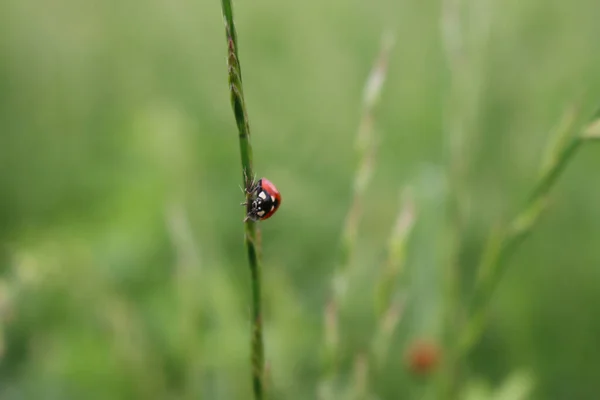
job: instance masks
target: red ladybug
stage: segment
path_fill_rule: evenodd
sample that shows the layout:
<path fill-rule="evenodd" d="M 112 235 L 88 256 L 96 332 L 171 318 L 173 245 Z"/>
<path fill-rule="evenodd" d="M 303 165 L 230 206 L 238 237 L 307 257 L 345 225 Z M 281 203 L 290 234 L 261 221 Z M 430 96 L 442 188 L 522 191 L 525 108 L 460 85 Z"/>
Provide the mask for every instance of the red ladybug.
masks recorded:
<path fill-rule="evenodd" d="M 244 221 L 250 220 L 255 221 L 269 219 L 277 210 L 281 203 L 281 196 L 279 192 L 272 182 L 265 178 L 261 178 L 257 182 L 251 181 L 247 184 L 246 192 L 252 194 L 251 201 L 242 203 L 242 205 L 247 206 L 247 214 Z"/>

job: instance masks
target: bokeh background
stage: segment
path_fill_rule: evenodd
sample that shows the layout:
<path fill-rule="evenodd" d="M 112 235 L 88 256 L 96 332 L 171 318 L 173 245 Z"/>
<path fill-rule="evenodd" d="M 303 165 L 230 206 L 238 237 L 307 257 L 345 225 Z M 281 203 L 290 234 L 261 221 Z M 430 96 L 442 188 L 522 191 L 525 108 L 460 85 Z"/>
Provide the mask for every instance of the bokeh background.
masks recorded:
<path fill-rule="evenodd" d="M 218 0 L 3 0 L 0 7 L 0 396 L 5 399 L 251 399 L 249 352 L 249 273 L 243 246 L 239 146 L 227 89 L 226 42 Z M 414 197 L 416 226 L 408 245 L 403 279 L 413 296 L 412 311 L 402 315 L 382 369 L 370 375 L 370 393 L 380 399 L 423 398 L 436 380 L 413 375 L 407 368 L 405 354 L 413 338 L 436 336 L 444 307 L 442 267 L 453 236 L 447 229 L 447 199 L 458 197 L 466 215 L 460 241 L 460 267 L 466 292 L 490 229 L 516 213 L 536 181 L 544 150 L 566 108 L 576 103 L 587 113 L 600 104 L 600 54 L 598 50 L 600 3 L 594 0 L 460 1 L 456 37 L 441 28 L 446 9 L 440 1 L 304 1 L 239 0 L 234 3 L 245 92 L 250 119 L 256 171 L 276 183 L 284 199 L 276 216 L 262 224 L 265 337 L 272 391 L 277 399 L 313 399 L 322 375 L 323 316 L 356 169 L 355 136 L 361 116 L 362 90 L 386 29 L 396 32 L 388 75 L 375 116 L 379 149 L 363 209 L 349 290 L 352 297 L 341 328 L 340 400 L 353 384 L 353 359 L 370 342 L 374 325 L 373 287 L 385 258 L 387 242 L 400 206 L 398 191 L 410 187 Z M 459 385 L 461 399 L 596 399 L 600 394 L 600 156 L 600 147 L 591 145 L 580 151 L 552 191 L 550 208 L 514 256 L 492 302 L 490 322 L 481 341 L 465 361 Z M 447 178 L 457 158 L 467 165 L 457 194 Z M 448 52 L 457 37 L 463 52 L 459 68 L 449 66 Z M 446 122 L 463 121 L 461 137 Z"/>

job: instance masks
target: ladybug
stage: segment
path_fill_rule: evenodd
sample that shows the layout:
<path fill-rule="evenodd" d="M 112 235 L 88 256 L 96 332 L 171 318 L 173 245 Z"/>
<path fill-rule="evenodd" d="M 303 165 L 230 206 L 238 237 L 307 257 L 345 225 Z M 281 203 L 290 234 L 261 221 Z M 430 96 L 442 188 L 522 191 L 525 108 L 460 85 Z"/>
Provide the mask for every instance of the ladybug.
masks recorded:
<path fill-rule="evenodd" d="M 272 182 L 265 178 L 262 178 L 255 182 L 254 180 L 247 183 L 246 192 L 251 194 L 251 198 L 250 202 L 247 201 L 241 204 L 247 207 L 247 214 L 243 222 L 250 220 L 255 221 L 269 219 L 277 210 L 281 203 L 281 197 L 280 193 Z"/>

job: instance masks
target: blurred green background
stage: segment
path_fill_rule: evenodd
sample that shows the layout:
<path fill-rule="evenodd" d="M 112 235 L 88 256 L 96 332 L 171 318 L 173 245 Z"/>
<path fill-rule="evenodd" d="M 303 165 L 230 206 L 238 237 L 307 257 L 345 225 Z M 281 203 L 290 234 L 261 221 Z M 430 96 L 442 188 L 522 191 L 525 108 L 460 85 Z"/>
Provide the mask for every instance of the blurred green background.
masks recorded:
<path fill-rule="evenodd" d="M 227 86 L 225 33 L 218 0 L 5 0 L 0 3 L 0 398 L 10 399 L 251 399 L 249 351 L 249 273 L 243 246 L 239 146 Z M 364 82 L 378 53 L 382 31 L 391 26 L 397 37 L 376 118 L 379 150 L 360 225 L 350 303 L 342 330 L 341 381 L 351 385 L 353 359 L 369 342 L 374 325 L 373 288 L 399 206 L 398 191 L 410 185 L 415 196 L 416 229 L 409 243 L 405 279 L 417 299 L 401 319 L 383 369 L 371 377 L 370 389 L 379 399 L 421 398 L 430 382 L 407 373 L 404 356 L 411 337 L 434 334 L 443 304 L 438 266 L 452 237 L 445 231 L 447 198 L 454 196 L 447 181 L 450 136 L 445 117 L 466 120 L 460 159 L 468 160 L 460 195 L 467 216 L 459 254 L 466 290 L 491 226 L 514 215 L 536 181 L 543 151 L 566 107 L 577 100 L 587 112 L 600 104 L 599 2 L 595 0 L 462 1 L 460 35 L 465 52 L 463 68 L 448 69 L 440 25 L 444 15 L 441 1 L 238 1 L 234 3 L 246 100 L 249 110 L 256 171 L 278 185 L 284 200 L 276 216 L 262 224 L 266 352 L 275 399 L 313 399 L 321 376 L 322 319 L 345 216 L 350 205 L 357 158 L 354 146 Z M 516 254 L 494 298 L 488 330 L 465 364 L 460 387 L 465 399 L 487 399 L 500 389 L 506 399 L 518 399 L 516 392 L 531 387 L 527 399 L 596 399 L 600 394 L 600 225 L 599 146 L 588 146 L 581 151 L 554 188 L 549 211 Z M 446 101 L 449 87 L 460 101 Z"/>

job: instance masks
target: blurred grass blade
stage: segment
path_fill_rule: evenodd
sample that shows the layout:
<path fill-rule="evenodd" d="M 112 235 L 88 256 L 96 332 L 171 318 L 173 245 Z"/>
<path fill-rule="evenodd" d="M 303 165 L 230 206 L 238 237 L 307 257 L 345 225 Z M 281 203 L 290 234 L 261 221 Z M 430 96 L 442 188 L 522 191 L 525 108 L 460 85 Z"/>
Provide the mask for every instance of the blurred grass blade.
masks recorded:
<path fill-rule="evenodd" d="M 564 148 L 575 132 L 573 130 L 577 125 L 577 119 L 580 113 L 580 107 L 574 106 L 570 106 L 564 113 L 557 126 L 548 146 L 541 164 L 540 176 L 545 175 L 547 171 L 551 169 L 557 161 L 556 157 L 560 154 L 560 149 Z"/>
<path fill-rule="evenodd" d="M 371 346 L 371 352 L 375 367 L 379 372 L 386 360 L 388 351 L 395 331 L 402 317 L 405 308 L 406 300 L 406 295 L 399 295 L 393 299 L 385 313 L 379 318 L 377 328 L 372 339 Z"/>
<path fill-rule="evenodd" d="M 417 177 L 418 181 L 415 187 L 415 201 L 419 206 L 419 214 L 411 233 L 411 251 L 410 264 L 407 268 L 407 274 L 410 274 L 410 283 L 408 295 L 410 300 L 407 312 L 411 317 L 405 322 L 410 327 L 410 334 L 417 336 L 437 337 L 440 333 L 445 299 L 443 295 L 444 275 L 444 261 L 446 257 L 446 233 L 444 219 L 446 212 L 446 207 L 450 197 L 448 181 L 444 172 L 440 167 L 425 165 Z"/>
<path fill-rule="evenodd" d="M 324 367 L 322 379 L 319 389 L 319 398 L 329 399 L 334 396 L 334 383 L 337 372 L 337 364 L 339 357 L 339 313 L 347 290 L 349 275 L 357 240 L 359 222 L 362 215 L 362 206 L 365 194 L 373 172 L 378 144 L 373 131 L 373 115 L 374 109 L 378 102 L 387 72 L 389 55 L 394 42 L 394 37 L 390 32 L 386 32 L 382 38 L 381 49 L 364 86 L 362 105 L 362 115 L 357 134 L 357 148 L 359 161 L 354 180 L 352 199 L 351 205 L 346 217 L 341 236 L 341 241 L 337 264 L 332 281 L 331 297 L 324 311 Z"/>
<path fill-rule="evenodd" d="M 519 371 L 510 375 L 504 382 L 501 387 L 499 387 L 494 395 L 493 400 L 526 400 L 531 398 L 535 385 L 534 379 L 530 375 L 529 373 Z"/>
<path fill-rule="evenodd" d="M 584 139 L 595 140 L 600 140 L 600 118 L 598 118 L 588 125 L 588 126 L 585 130 L 583 135 Z"/>
<path fill-rule="evenodd" d="M 477 283 L 471 304 L 470 315 L 459 339 L 458 348 L 458 354 L 463 358 L 478 341 L 483 332 L 490 300 L 507 266 L 507 260 L 514 252 L 518 246 L 532 231 L 540 217 L 545 210 L 549 193 L 562 173 L 585 142 L 596 138 L 598 119 L 586 126 L 581 133 L 572 134 L 581 126 L 571 107 L 564 117 L 558 137 L 558 146 L 554 146 L 554 152 L 545 158 L 541 175 L 522 211 L 517 214 L 504 231 L 493 236 L 488 247 L 488 251 L 484 253 L 479 269 L 480 278 Z"/>
<path fill-rule="evenodd" d="M 382 269 L 375 295 L 375 307 L 377 319 L 377 326 L 371 342 L 371 351 L 375 366 L 378 370 L 383 365 L 394 332 L 400 320 L 406 301 L 407 288 L 400 284 L 406 256 L 407 243 L 415 222 L 415 208 L 413 196 L 411 189 L 406 189 L 401 195 L 401 207 L 392 229 L 388 245 L 388 254 L 387 259 Z"/>
<path fill-rule="evenodd" d="M 367 400 L 369 391 L 368 385 L 369 367 L 368 358 L 366 354 L 359 354 L 354 358 L 353 377 L 353 381 L 349 388 L 349 393 L 345 397 L 346 399 L 355 400 Z"/>
<path fill-rule="evenodd" d="M 415 222 L 415 209 L 414 200 L 410 191 L 407 189 L 402 195 L 402 205 L 395 222 L 390 237 L 388 247 L 388 255 L 384 267 L 382 268 L 376 295 L 376 310 L 378 318 L 382 318 L 389 308 L 391 304 L 394 290 L 398 283 L 398 278 L 402 271 L 406 256 L 406 252 L 407 242 Z"/>

